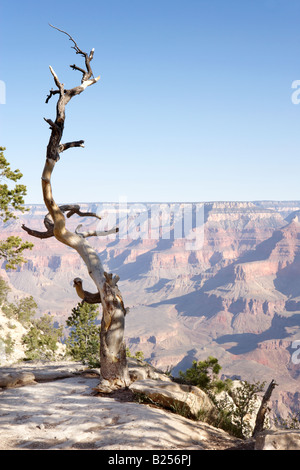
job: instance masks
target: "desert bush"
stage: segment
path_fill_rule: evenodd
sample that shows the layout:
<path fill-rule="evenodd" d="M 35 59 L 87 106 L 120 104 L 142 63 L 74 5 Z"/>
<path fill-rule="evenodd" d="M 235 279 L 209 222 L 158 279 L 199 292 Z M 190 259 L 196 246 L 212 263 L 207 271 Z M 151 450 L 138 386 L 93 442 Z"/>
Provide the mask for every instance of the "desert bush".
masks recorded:
<path fill-rule="evenodd" d="M 142 361 L 146 358 L 144 358 L 144 353 L 141 351 L 137 351 L 133 356 L 129 349 L 127 346 L 126 351 L 126 356 L 130 358 L 134 358 L 138 360 Z"/>
<path fill-rule="evenodd" d="M 291 413 L 291 415 L 287 418 L 282 418 L 281 416 L 277 416 L 274 420 L 274 424 L 279 428 L 290 430 L 300 430 L 300 411 L 296 411 L 298 412 Z"/>
<path fill-rule="evenodd" d="M 37 305 L 35 301 L 32 296 L 27 297 L 18 300 L 17 303 L 7 303 L 7 302 L 2 305 L 2 310 L 4 314 L 5 314 L 7 318 L 12 318 L 20 322 L 25 327 L 29 325 L 32 321 L 36 313 Z"/>
<path fill-rule="evenodd" d="M 26 360 L 50 360 L 55 359 L 55 354 L 62 337 L 62 327 L 56 328 L 54 325 L 53 317 L 49 315 L 45 315 L 40 318 L 33 321 L 27 333 L 23 337 L 23 343 L 26 347 L 25 352 L 25 356 Z"/>
<path fill-rule="evenodd" d="M 186 370 L 185 372 L 179 371 L 179 376 L 183 382 L 196 386 L 207 392 L 214 393 L 219 393 L 224 390 L 230 389 L 231 381 L 227 379 L 223 381 L 219 379 L 218 375 L 221 369 L 220 365 L 217 358 L 210 356 L 206 360 L 202 361 L 193 361 L 192 367 Z"/>

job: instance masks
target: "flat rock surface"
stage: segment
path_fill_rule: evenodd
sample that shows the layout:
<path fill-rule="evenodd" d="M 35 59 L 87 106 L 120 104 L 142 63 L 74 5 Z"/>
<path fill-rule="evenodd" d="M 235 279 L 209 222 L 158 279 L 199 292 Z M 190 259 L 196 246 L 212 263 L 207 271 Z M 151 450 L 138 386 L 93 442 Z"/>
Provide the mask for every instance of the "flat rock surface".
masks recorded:
<path fill-rule="evenodd" d="M 255 450 L 291 450 L 300 450 L 300 430 L 280 430 L 276 431 L 264 431 L 257 437 L 255 446 Z"/>
<path fill-rule="evenodd" d="M 93 388 L 97 386 L 99 379 L 93 374 L 84 374 L 58 380 L 31 384 L 16 388 L 6 388 L 0 391 L 0 450 L 23 449 L 61 449 L 65 450 L 84 449 L 130 450 L 163 449 L 220 450 L 237 446 L 240 441 L 231 437 L 223 431 L 203 423 L 193 421 L 158 408 L 134 402 L 129 391 L 107 396 L 93 395 Z"/>

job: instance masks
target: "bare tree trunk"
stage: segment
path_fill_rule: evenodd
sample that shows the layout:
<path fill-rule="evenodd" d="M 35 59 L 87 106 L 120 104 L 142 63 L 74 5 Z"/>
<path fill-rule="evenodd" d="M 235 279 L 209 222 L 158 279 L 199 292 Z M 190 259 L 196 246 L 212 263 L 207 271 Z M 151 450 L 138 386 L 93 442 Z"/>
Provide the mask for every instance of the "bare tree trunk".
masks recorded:
<path fill-rule="evenodd" d="M 255 425 L 252 435 L 254 438 L 259 432 L 263 432 L 264 426 L 266 414 L 269 408 L 268 407 L 268 403 L 270 400 L 272 393 L 274 389 L 277 385 L 273 378 L 273 380 L 270 383 L 263 397 L 261 405 L 257 414 Z"/>
<path fill-rule="evenodd" d="M 64 212 L 68 212 L 67 218 L 73 215 L 99 217 L 93 213 L 82 213 L 79 206 L 73 205 L 58 206 L 54 200 L 52 192 L 51 179 L 52 173 L 61 153 L 66 150 L 73 147 L 84 147 L 82 140 L 62 144 L 61 139 L 63 134 L 65 119 L 65 108 L 68 102 L 75 96 L 80 94 L 89 86 L 97 82 L 100 77 L 94 79 L 90 63 L 93 58 L 94 50 L 88 54 L 82 51 L 71 36 L 66 32 L 59 30 L 68 36 L 73 43 L 76 53 L 85 58 L 86 70 L 78 67 L 74 64 L 69 67 L 79 71 L 83 74 L 80 85 L 66 91 L 50 65 L 50 70 L 58 90 L 51 90 L 46 100 L 47 103 L 53 95 L 59 94 L 56 109 L 56 118 L 54 123 L 51 119 L 44 119 L 50 126 L 51 134 L 47 148 L 46 160 L 42 176 L 42 187 L 44 202 L 49 212 L 44 220 L 47 232 L 41 232 L 22 226 L 29 234 L 41 238 L 48 238 L 53 236 L 62 243 L 76 250 L 83 260 L 90 276 L 93 280 L 98 292 L 93 294 L 83 290 L 81 278 L 74 279 L 74 286 L 79 296 L 85 301 L 91 303 L 102 303 L 103 314 L 101 323 L 100 356 L 101 374 L 106 391 L 119 387 L 127 386 L 130 382 L 127 365 L 124 340 L 125 316 L 128 310 L 124 308 L 122 296 L 117 286 L 119 277 L 105 272 L 98 254 L 86 239 L 91 236 L 101 236 L 118 232 L 117 228 L 103 232 L 92 231 L 88 232 L 80 232 L 80 224 L 73 234 L 66 227 L 66 221 Z M 101 390 L 101 383 L 98 389 Z"/>

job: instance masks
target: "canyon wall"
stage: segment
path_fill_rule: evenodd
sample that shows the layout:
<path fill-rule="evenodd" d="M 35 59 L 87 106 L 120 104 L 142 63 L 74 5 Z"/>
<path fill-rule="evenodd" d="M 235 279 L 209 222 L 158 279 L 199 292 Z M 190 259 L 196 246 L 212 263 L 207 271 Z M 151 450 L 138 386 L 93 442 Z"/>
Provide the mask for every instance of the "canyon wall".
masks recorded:
<path fill-rule="evenodd" d="M 142 350 L 146 359 L 155 366 L 164 369 L 174 367 L 173 374 L 188 367 L 194 359 L 204 359 L 211 354 L 219 359 L 224 376 L 253 380 L 269 381 L 274 378 L 279 385 L 274 393 L 274 405 L 283 415 L 292 407 L 298 407 L 300 366 L 293 358 L 293 347 L 300 338 L 300 224 L 298 218 L 300 202 L 260 201 L 256 202 L 225 202 L 182 204 L 82 204 L 82 210 L 98 211 L 103 217 L 103 222 L 88 218 L 75 220 L 75 215 L 67 224 L 73 231 L 80 222 L 86 227 L 102 230 L 117 224 L 121 227 L 119 234 L 90 240 L 100 253 L 106 270 L 120 276 L 119 284 L 126 306 L 131 308 L 126 325 L 126 340 L 131 351 Z M 28 262 L 16 271 L 6 271 L 3 262 L 0 275 L 22 294 L 32 295 L 38 303 L 40 313 L 50 312 L 62 325 L 78 301 L 73 285 L 73 278 L 81 277 L 87 290 L 93 291 L 94 287 L 78 254 L 52 238 L 46 240 L 32 239 L 21 228 L 22 223 L 36 229 L 43 230 L 44 205 L 35 205 L 19 219 L 1 227 L 1 239 L 11 235 L 18 235 L 35 243 L 34 249 L 27 253 Z"/>

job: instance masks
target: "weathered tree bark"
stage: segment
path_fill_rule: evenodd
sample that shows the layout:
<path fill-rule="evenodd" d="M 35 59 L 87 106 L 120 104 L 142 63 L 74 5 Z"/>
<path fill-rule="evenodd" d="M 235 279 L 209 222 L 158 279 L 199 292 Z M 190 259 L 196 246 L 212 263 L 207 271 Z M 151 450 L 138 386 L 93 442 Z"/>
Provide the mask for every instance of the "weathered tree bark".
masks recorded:
<path fill-rule="evenodd" d="M 259 433 L 263 431 L 264 427 L 265 420 L 266 414 L 269 409 L 268 407 L 268 403 L 270 400 L 272 393 L 274 389 L 277 385 L 273 378 L 273 380 L 270 383 L 263 397 L 261 405 L 257 414 L 255 425 L 252 435 L 254 437 Z"/>
<path fill-rule="evenodd" d="M 122 296 L 117 286 L 119 277 L 105 272 L 98 254 L 92 246 L 88 243 L 87 238 L 91 236 L 103 236 L 118 232 L 117 228 L 102 232 L 96 231 L 79 232 L 82 225 L 78 226 L 74 233 L 67 229 L 64 212 L 67 212 L 67 217 L 77 214 L 82 217 L 89 216 L 100 218 L 94 213 L 82 213 L 78 205 L 70 205 L 58 206 L 53 198 L 51 182 L 51 177 L 55 166 L 59 159 L 59 154 L 72 147 L 84 147 L 82 140 L 61 144 L 65 121 L 65 108 L 68 102 L 75 96 L 83 92 L 87 87 L 96 83 L 100 77 L 94 79 L 90 63 L 93 59 L 94 49 L 88 54 L 81 50 L 69 34 L 50 25 L 67 35 L 74 45 L 75 53 L 84 57 L 86 70 L 71 64 L 72 69 L 82 72 L 82 80 L 79 86 L 66 90 L 51 66 L 50 70 L 57 88 L 56 90 L 51 90 L 46 100 L 47 103 L 53 95 L 59 95 L 56 108 L 56 118 L 54 122 L 50 119 L 44 119 L 50 125 L 51 133 L 47 149 L 45 164 L 42 175 L 42 187 L 44 202 L 49 212 L 44 219 L 44 224 L 47 230 L 43 232 L 32 230 L 24 225 L 22 226 L 30 235 L 41 238 L 48 238 L 53 236 L 62 243 L 76 250 L 83 260 L 90 276 L 93 280 L 98 291 L 93 294 L 83 290 L 82 279 L 74 278 L 74 286 L 80 298 L 89 303 L 101 303 L 103 313 L 101 325 L 100 352 L 100 362 L 103 387 L 106 391 L 119 387 L 127 386 L 130 382 L 127 364 L 124 339 L 125 316 L 127 311 L 124 306 Z M 101 390 L 101 382 L 98 389 Z"/>

